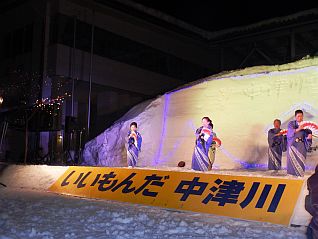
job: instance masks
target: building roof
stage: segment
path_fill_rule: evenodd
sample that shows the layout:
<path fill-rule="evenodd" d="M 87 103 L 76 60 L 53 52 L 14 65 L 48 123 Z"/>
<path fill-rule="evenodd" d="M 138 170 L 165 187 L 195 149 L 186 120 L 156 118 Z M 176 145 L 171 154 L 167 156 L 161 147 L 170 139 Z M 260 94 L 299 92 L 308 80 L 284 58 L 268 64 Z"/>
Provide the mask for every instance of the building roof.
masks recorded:
<path fill-rule="evenodd" d="M 183 31 L 189 34 L 195 35 L 206 40 L 218 40 L 218 39 L 230 36 L 240 35 L 257 31 L 262 31 L 304 22 L 313 21 L 317 21 L 318 17 L 318 8 L 314 8 L 307 10 L 301 11 L 297 13 L 291 14 L 285 16 L 272 18 L 243 26 L 234 27 L 222 30 L 212 31 L 203 29 L 192 24 L 179 19 L 175 17 L 153 8 L 148 7 L 137 2 L 130 0 L 113 0 L 109 1 L 97 0 L 95 1 L 102 2 L 113 2 L 125 7 L 125 11 L 130 11 L 129 13 L 138 17 L 148 17 L 147 20 L 148 21 L 158 25 L 162 25 L 165 24 L 165 27 L 171 27 L 178 28 L 181 33 Z"/>

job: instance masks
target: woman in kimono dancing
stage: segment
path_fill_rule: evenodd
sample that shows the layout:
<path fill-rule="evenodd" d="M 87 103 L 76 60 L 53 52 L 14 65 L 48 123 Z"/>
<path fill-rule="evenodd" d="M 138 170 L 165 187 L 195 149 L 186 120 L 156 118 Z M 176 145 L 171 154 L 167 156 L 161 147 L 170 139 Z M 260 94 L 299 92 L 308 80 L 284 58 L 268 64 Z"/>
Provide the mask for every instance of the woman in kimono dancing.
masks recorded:
<path fill-rule="evenodd" d="M 203 117 L 202 120 L 202 126 L 196 130 L 196 138 L 194 152 L 192 158 L 192 168 L 193 170 L 202 171 L 207 171 L 212 168 L 211 167 L 211 163 L 208 154 L 210 146 L 212 143 L 213 137 L 212 126 L 212 122 L 209 117 Z"/>
<path fill-rule="evenodd" d="M 135 167 L 137 164 L 138 159 L 138 155 L 141 149 L 142 138 L 140 133 L 137 130 L 137 124 L 136 122 L 132 122 L 130 125 L 130 130 L 128 133 L 128 142 L 127 155 L 127 159 L 128 167 Z"/>
<path fill-rule="evenodd" d="M 287 173 L 291 175 L 303 177 L 305 170 L 305 162 L 308 150 L 312 143 L 312 131 L 308 129 L 304 129 L 304 126 L 302 125 L 303 117 L 303 110 L 295 110 L 295 120 L 289 122 L 288 126 L 287 137 Z"/>

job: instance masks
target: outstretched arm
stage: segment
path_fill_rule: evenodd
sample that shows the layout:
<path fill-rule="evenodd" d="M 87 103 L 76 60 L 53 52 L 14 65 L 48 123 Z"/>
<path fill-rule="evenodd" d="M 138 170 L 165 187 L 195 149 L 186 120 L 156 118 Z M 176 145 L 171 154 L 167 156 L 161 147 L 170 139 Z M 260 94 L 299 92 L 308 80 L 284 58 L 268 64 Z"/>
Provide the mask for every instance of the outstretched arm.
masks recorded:
<path fill-rule="evenodd" d="M 201 132 L 202 128 L 202 127 L 201 127 L 197 129 L 195 133 L 196 137 L 197 140 L 202 134 Z"/>

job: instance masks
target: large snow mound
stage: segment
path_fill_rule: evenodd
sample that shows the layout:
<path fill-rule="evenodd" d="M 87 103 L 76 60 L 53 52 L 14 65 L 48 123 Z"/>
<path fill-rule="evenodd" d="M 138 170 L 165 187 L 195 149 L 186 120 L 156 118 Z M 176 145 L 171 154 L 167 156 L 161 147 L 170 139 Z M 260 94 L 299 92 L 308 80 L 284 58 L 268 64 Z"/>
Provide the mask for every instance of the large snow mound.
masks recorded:
<path fill-rule="evenodd" d="M 318 57 L 282 65 L 250 67 L 245 69 L 218 74 L 184 86 L 160 96 L 156 99 L 144 102 L 134 107 L 108 129 L 85 145 L 84 154 L 84 165 L 115 166 L 126 166 L 126 138 L 130 123 L 135 120 L 138 124 L 138 128 L 143 138 L 143 144 L 139 159 L 138 166 L 146 167 L 175 167 L 180 160 L 186 161 L 186 168 L 190 168 L 194 144 L 194 130 L 200 126 L 202 116 L 208 116 L 212 119 L 217 136 L 222 140 L 222 145 L 217 151 L 214 169 L 267 168 L 267 130 L 272 127 L 273 119 L 281 118 L 283 129 L 293 117 L 295 110 L 301 108 L 305 113 L 305 120 L 318 122 Z M 308 169 L 313 169 L 318 161 L 318 150 L 308 154 L 306 165 Z M 286 158 L 284 154 L 283 159 L 283 168 L 286 164 Z M 314 146 L 318 143 L 315 137 Z"/>

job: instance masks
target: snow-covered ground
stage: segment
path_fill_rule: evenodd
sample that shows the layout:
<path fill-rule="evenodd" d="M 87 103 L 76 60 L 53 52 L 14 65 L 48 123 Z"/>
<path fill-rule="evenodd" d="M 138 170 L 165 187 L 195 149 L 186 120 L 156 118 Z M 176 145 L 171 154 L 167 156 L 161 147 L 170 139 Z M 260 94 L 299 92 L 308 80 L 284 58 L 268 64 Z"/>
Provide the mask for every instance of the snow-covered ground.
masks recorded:
<path fill-rule="evenodd" d="M 291 238 L 305 238 L 305 227 L 292 228 L 272 224 L 255 222 L 233 219 L 206 214 L 175 211 L 160 208 L 117 202 L 102 200 L 96 200 L 63 196 L 42 191 L 19 189 L 13 189 L 2 187 L 0 191 L 0 238 L 105 238 L 280 238 L 284 239 Z"/>
<path fill-rule="evenodd" d="M 279 225 L 235 219 L 207 214 L 179 211 L 155 207 L 104 200 L 99 200 L 65 196 L 47 192 L 46 190 L 68 167 L 37 165 L 30 166 L 4 165 L 0 164 L 0 183 L 5 184 L 6 188 L 0 184 L 0 238 L 93 238 L 196 238 L 305 238 L 306 227 L 287 227 Z M 285 176 L 283 175 L 275 175 L 271 172 L 242 172 L 235 173 L 248 175 Z M 226 174 L 231 172 L 219 171 Z"/>

